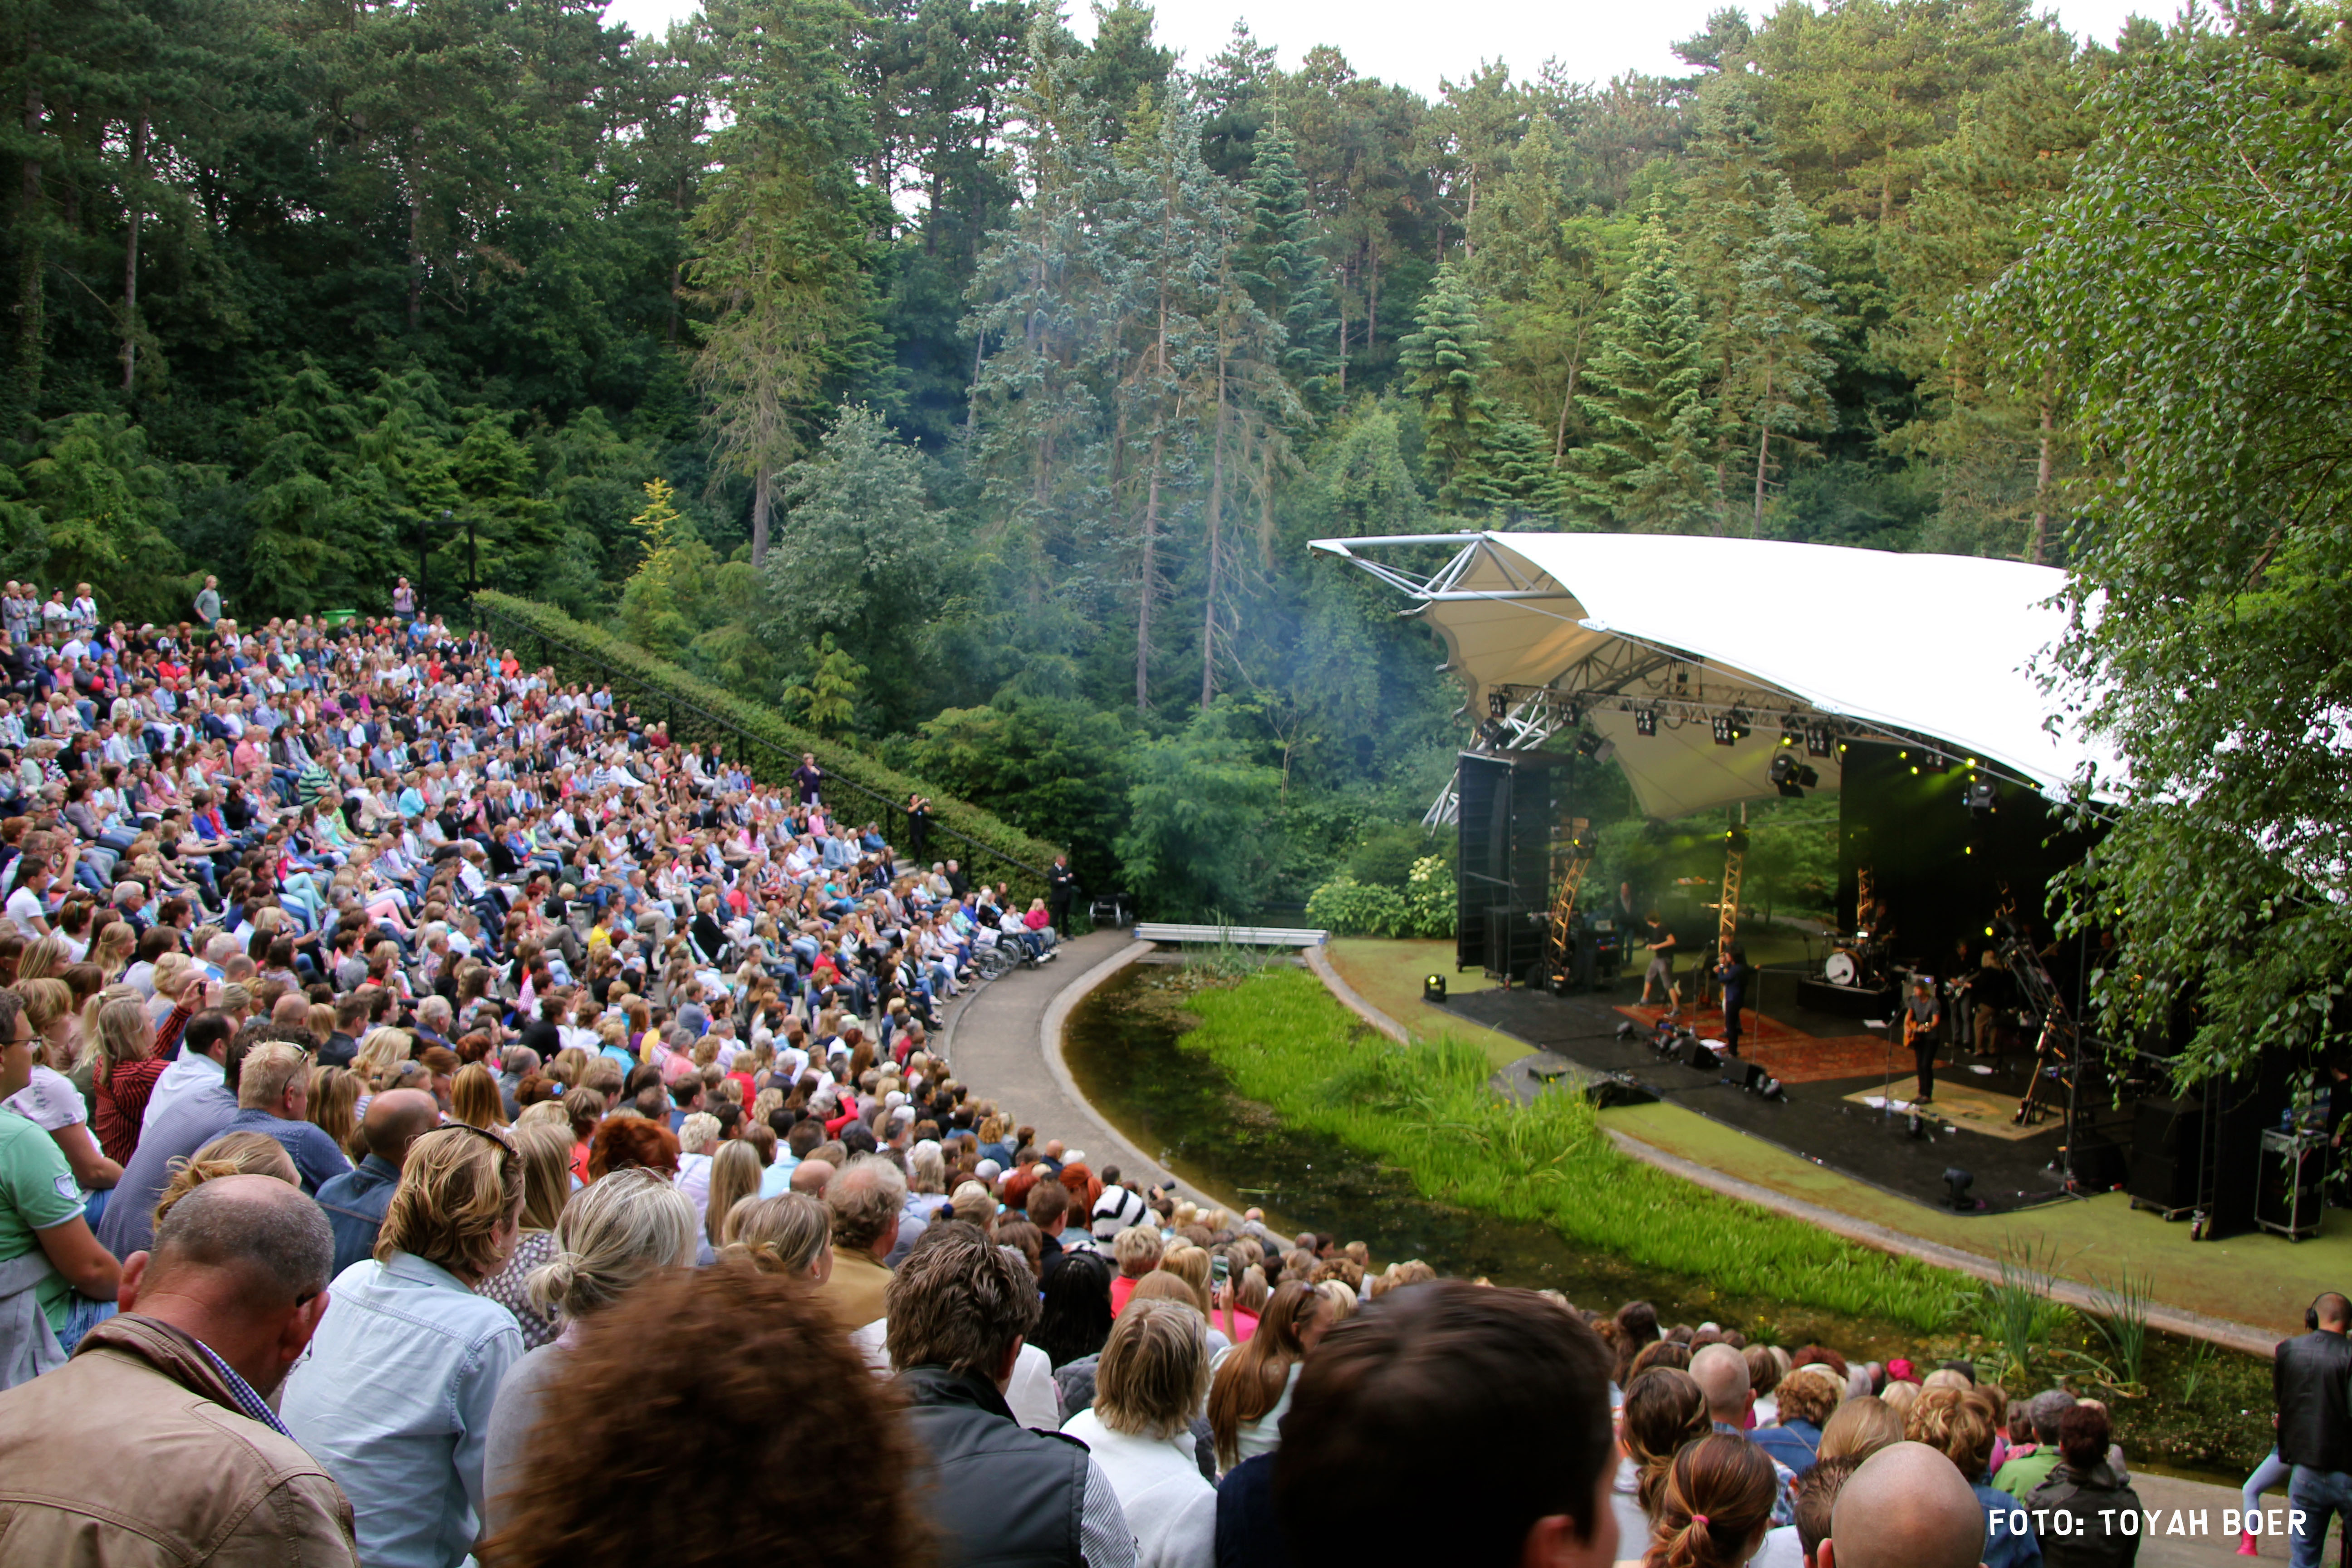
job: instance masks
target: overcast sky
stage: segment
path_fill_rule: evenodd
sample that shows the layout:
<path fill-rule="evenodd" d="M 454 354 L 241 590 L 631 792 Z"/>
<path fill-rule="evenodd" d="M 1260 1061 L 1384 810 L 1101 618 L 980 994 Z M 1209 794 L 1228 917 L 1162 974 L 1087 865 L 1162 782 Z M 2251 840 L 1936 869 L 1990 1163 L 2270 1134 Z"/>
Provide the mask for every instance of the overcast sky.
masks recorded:
<path fill-rule="evenodd" d="M 1484 59 L 1502 58 L 1517 77 L 1531 76 L 1548 57 L 1561 59 L 1572 79 L 1598 82 L 1630 69 L 1663 75 L 1685 70 L 1670 52 L 1673 41 L 1699 31 L 1706 14 L 1726 0 L 1448 0 L 1409 5 L 1399 0 L 1162 0 L 1156 7 L 1159 39 L 1181 52 L 1183 65 L 1194 68 L 1223 48 L 1236 16 L 1244 17 L 1259 40 L 1276 48 L 1280 65 L 1289 68 L 1318 43 L 1337 44 L 1360 74 L 1402 83 L 1433 98 L 1442 78 L 1463 79 Z M 2042 8 L 2055 11 L 2070 32 L 2111 43 L 2126 17 L 2135 12 L 2168 19 L 2174 8 L 2171 0 L 2065 0 Z M 613 0 L 607 20 L 653 34 L 697 11 L 698 0 Z M 1093 20 L 1083 0 L 1067 5 L 1073 27 L 1091 37 Z M 1750 5 L 1751 17 L 1769 8 Z"/>

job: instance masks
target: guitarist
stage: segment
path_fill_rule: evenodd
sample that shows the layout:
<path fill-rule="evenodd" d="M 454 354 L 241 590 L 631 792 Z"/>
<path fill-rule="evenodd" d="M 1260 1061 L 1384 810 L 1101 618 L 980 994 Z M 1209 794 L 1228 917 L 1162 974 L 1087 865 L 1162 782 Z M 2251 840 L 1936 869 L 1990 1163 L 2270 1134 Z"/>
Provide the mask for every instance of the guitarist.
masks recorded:
<path fill-rule="evenodd" d="M 1943 1021 L 1942 1006 L 1931 978 L 1922 975 L 1913 979 L 1904 1017 L 1905 1042 L 1914 1052 L 1917 1079 L 1916 1105 L 1933 1103 L 1933 1060 L 1937 1050 L 1937 1037 Z"/>

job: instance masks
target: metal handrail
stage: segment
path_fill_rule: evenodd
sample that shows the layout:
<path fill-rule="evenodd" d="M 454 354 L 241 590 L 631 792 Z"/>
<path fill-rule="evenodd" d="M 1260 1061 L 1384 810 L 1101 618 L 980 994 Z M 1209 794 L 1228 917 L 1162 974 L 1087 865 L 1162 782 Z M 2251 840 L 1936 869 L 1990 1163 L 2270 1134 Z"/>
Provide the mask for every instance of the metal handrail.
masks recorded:
<path fill-rule="evenodd" d="M 761 748 L 790 759 L 787 750 L 688 699 L 656 687 L 644 678 L 614 666 L 601 656 L 541 626 L 520 620 L 497 606 L 475 599 L 475 611 L 506 626 L 510 631 L 562 649 L 568 655 L 604 671 L 607 677 L 669 705 L 673 714 L 681 708 L 746 745 L 748 753 Z M 929 830 L 969 847 L 971 852 L 989 857 L 1045 881 L 1046 872 L 949 826 L 933 821 Z M 827 783 L 838 783 L 880 805 L 885 812 L 906 813 L 892 798 L 853 779 L 828 773 Z"/>

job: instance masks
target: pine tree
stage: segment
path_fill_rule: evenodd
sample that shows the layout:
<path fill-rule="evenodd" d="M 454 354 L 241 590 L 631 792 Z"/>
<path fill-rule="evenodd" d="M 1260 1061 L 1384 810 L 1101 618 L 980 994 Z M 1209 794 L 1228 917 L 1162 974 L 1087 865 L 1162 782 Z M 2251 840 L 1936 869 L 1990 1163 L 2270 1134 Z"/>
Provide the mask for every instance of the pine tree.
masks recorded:
<path fill-rule="evenodd" d="M 1832 297 L 1813 259 L 1811 219 L 1783 180 L 1765 237 L 1751 248 L 1741 265 L 1738 312 L 1732 323 L 1735 357 L 1725 399 L 1726 409 L 1745 423 L 1755 456 L 1750 538 L 1760 534 L 1769 472 L 1771 440 L 1777 434 L 1794 450 L 1797 432 L 1818 426 L 1828 412 L 1827 380 L 1835 365 L 1819 346 L 1837 337 Z"/>
<path fill-rule="evenodd" d="M 1294 141 L 1278 121 L 1257 133 L 1247 184 L 1252 221 L 1240 259 L 1242 279 L 1262 310 L 1283 329 L 1280 368 L 1301 397 L 1312 406 L 1326 399 L 1328 376 L 1335 363 L 1336 307 L 1326 265 L 1316 248 L 1317 226 L 1296 161 Z"/>
<path fill-rule="evenodd" d="M 1696 302 L 1682 279 L 1663 212 L 1654 207 L 1642 230 L 1632 269 L 1601 328 L 1601 340 L 1576 400 L 1591 433 L 1587 444 L 1570 454 L 1578 496 L 1593 510 L 1623 527 L 1648 531 L 1678 531 L 1697 523 L 1710 509 L 1712 483 L 1706 462 L 1704 345 Z"/>
<path fill-rule="evenodd" d="M 1461 488 L 1465 497 L 1486 510 L 1500 512 L 1508 520 L 1532 516 L 1556 522 L 1565 515 L 1570 494 L 1563 474 L 1553 466 L 1550 440 L 1521 408 L 1508 401 L 1492 401 L 1489 405 L 1489 422 Z"/>
<path fill-rule="evenodd" d="M 1417 330 L 1401 342 L 1399 364 L 1411 374 L 1409 388 L 1423 402 L 1428 461 L 1438 481 L 1437 500 L 1442 509 L 1454 510 L 1476 498 L 1466 491 L 1465 482 L 1473 479 L 1478 452 L 1489 438 L 1496 416 L 1483 380 L 1494 365 L 1475 301 L 1458 271 L 1450 263 L 1440 268 L 1416 314 Z"/>

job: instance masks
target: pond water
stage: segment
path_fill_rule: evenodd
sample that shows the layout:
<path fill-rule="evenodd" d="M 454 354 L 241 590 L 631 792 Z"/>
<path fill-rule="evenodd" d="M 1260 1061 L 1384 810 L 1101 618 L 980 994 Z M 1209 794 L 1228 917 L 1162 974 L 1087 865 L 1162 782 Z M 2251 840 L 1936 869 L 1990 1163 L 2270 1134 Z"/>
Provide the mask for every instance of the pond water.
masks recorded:
<path fill-rule="evenodd" d="M 1265 1106 L 1244 1099 L 1209 1057 L 1179 1045 L 1191 1022 L 1181 1008 L 1201 980 L 1171 964 L 1135 963 L 1079 1003 L 1065 1029 L 1065 1057 L 1085 1096 L 1130 1139 L 1197 1189 L 1232 1205 L 1264 1207 L 1270 1226 L 1291 1235 L 1306 1229 L 1368 1244 L 1377 1265 L 1417 1257 L 1448 1277 L 1486 1278 L 1499 1285 L 1558 1289 L 1578 1305 L 1608 1311 L 1627 1300 L 1648 1299 L 1665 1322 L 1717 1321 L 1795 1346 L 1817 1340 L 1847 1354 L 1878 1358 L 1916 1351 L 1920 1335 L 1897 1325 L 1728 1296 L 1696 1278 L 1665 1274 L 1576 1247 L 1548 1227 L 1450 1206 L 1421 1196 L 1407 1173 L 1331 1139 L 1284 1126 Z"/>

